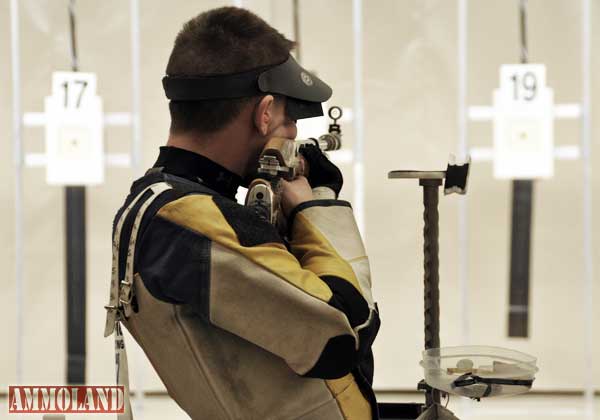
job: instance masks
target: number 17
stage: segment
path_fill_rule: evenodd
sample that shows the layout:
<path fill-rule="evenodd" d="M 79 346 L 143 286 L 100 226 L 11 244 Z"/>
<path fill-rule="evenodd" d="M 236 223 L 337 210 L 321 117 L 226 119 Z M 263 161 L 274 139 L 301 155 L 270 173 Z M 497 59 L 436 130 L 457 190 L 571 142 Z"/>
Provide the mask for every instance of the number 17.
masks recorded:
<path fill-rule="evenodd" d="M 81 85 L 81 89 L 78 96 L 75 107 L 78 108 L 80 107 L 83 95 L 88 83 L 86 80 L 76 80 L 72 82 Z M 68 97 L 69 85 L 69 81 L 65 81 L 62 85 L 64 88 L 64 107 L 68 109 Z"/>

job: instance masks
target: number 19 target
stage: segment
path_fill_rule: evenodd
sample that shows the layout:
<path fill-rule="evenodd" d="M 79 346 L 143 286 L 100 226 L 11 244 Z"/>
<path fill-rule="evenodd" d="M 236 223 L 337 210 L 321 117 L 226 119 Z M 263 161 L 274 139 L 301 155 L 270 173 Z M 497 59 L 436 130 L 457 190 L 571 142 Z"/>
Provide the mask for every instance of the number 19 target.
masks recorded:
<path fill-rule="evenodd" d="M 524 64 L 522 65 L 502 65 L 500 71 L 500 88 L 494 91 L 494 174 L 496 178 L 507 179 L 527 179 L 548 178 L 554 175 L 553 111 L 553 91 L 546 86 L 546 67 L 540 64 Z"/>

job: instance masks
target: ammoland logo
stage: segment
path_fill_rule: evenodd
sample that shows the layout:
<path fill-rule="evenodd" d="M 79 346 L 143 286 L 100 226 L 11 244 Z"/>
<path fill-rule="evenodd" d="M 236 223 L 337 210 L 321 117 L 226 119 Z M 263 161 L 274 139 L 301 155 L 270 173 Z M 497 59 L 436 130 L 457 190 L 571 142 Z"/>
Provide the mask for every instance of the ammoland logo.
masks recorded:
<path fill-rule="evenodd" d="M 124 413 L 124 386 L 9 386 L 8 414 L 28 413 Z"/>

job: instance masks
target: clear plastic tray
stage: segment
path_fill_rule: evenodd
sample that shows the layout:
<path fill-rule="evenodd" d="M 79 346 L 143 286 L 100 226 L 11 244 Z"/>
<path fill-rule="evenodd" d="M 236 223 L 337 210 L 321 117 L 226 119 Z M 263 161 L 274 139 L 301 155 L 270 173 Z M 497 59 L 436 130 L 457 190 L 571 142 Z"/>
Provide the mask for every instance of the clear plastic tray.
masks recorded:
<path fill-rule="evenodd" d="M 484 346 L 461 346 L 430 349 L 423 352 L 423 359 L 420 364 L 424 369 L 426 383 L 432 387 L 452 394 L 477 399 L 488 397 L 514 395 L 527 392 L 531 387 L 537 371 L 536 358 L 527 354 L 504 348 Z"/>

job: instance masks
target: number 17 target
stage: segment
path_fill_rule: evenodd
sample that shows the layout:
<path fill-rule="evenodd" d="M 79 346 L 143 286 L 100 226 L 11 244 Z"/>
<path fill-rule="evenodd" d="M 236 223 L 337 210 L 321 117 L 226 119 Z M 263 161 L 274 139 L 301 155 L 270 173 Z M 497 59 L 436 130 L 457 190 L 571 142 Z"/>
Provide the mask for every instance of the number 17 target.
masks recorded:
<path fill-rule="evenodd" d="M 54 72 L 52 79 L 52 94 L 45 99 L 45 112 L 47 117 L 46 132 L 47 182 L 52 185 L 96 185 L 102 183 L 104 179 L 104 156 L 102 110 L 102 102 L 96 93 L 96 75 L 92 73 L 68 72 Z"/>

